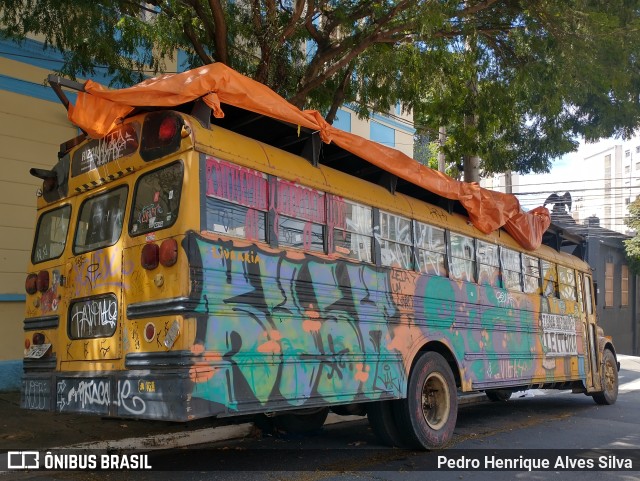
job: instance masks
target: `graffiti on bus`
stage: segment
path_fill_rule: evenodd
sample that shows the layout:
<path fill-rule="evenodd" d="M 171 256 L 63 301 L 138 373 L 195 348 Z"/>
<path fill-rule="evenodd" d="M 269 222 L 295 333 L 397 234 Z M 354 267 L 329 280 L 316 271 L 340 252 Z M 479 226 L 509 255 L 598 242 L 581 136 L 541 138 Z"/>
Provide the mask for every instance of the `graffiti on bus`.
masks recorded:
<path fill-rule="evenodd" d="M 301 407 L 310 400 L 341 402 L 363 401 L 403 395 L 406 388 L 408 366 L 402 361 L 417 344 L 426 340 L 442 342 L 461 360 L 462 383 L 470 386 L 479 380 L 495 382 L 532 378 L 546 373 L 536 372 L 535 355 L 543 353 L 543 340 L 529 336 L 542 308 L 529 296 L 494 288 L 411 271 L 379 268 L 372 265 L 308 254 L 277 251 L 244 242 L 190 233 L 183 243 L 191 263 L 192 291 L 199 301 L 199 321 L 193 352 L 199 360 L 191 367 L 194 395 L 236 410 L 256 404 L 267 407 L 272 401 Z M 569 362 L 554 364 L 553 369 L 568 369 Z M 504 362 L 507 357 L 516 361 Z"/>

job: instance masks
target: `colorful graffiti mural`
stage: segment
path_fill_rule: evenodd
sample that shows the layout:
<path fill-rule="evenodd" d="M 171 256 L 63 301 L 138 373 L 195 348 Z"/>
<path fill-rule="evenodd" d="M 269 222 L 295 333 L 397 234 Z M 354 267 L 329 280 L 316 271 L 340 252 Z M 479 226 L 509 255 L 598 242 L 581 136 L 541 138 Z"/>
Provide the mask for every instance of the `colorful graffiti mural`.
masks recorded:
<path fill-rule="evenodd" d="M 535 377 L 577 376 L 563 357 L 546 372 L 542 372 L 540 360 L 543 356 L 563 356 L 558 350 L 551 352 L 548 344 L 552 331 L 538 327 L 541 311 L 554 310 L 558 314 L 545 314 L 546 318 L 561 318 L 563 326 L 576 326 L 577 311 L 569 313 L 568 302 L 542 307 L 538 297 L 406 270 L 378 267 L 325 256 L 273 250 L 248 243 L 192 233 L 182 242 L 192 265 L 194 293 L 199 302 L 196 312 L 201 316 L 193 352 L 203 359 L 191 367 L 193 395 L 238 411 L 334 402 L 353 402 L 405 396 L 410 358 L 416 347 L 427 342 L 438 342 L 448 347 L 458 360 L 463 385 L 469 390 L 530 383 Z M 584 355 L 583 346 L 573 343 L 571 355 Z"/>

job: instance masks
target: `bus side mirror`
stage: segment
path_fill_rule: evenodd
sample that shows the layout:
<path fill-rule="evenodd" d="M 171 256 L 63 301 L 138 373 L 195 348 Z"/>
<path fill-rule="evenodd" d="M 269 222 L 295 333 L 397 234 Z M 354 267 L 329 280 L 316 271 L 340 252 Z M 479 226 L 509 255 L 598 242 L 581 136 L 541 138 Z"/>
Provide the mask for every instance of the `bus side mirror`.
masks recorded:
<path fill-rule="evenodd" d="M 598 304 L 598 296 L 599 292 L 597 282 L 594 281 L 593 283 L 594 291 L 594 302 L 597 307 Z"/>

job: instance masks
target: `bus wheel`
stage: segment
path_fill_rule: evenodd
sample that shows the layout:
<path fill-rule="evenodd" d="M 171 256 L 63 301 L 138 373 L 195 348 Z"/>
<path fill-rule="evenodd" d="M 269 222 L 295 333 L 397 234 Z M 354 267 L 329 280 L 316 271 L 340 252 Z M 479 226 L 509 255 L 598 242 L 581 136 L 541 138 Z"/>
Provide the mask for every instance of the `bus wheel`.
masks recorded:
<path fill-rule="evenodd" d="M 510 390 L 499 389 L 494 390 L 490 390 L 484 391 L 488 399 L 493 402 L 505 402 L 509 400 L 513 394 Z"/>
<path fill-rule="evenodd" d="M 593 398 L 596 403 L 602 405 L 611 405 L 616 402 L 618 394 L 618 371 L 615 357 L 611 350 L 605 348 L 603 355 L 603 377 L 601 381 L 603 385 L 604 390 L 593 394 Z"/>
<path fill-rule="evenodd" d="M 387 446 L 398 447 L 404 447 L 402 436 L 395 419 L 394 412 L 401 401 L 380 401 L 367 404 L 367 416 L 371 427 L 374 433 L 382 443 Z"/>
<path fill-rule="evenodd" d="M 395 411 L 398 428 L 403 434 L 409 447 L 420 449 L 441 448 L 451 440 L 456 422 L 458 404 L 456 382 L 450 367 L 444 357 L 435 352 L 427 352 L 420 356 L 413 368 L 410 375 L 407 398 L 400 401 Z"/>

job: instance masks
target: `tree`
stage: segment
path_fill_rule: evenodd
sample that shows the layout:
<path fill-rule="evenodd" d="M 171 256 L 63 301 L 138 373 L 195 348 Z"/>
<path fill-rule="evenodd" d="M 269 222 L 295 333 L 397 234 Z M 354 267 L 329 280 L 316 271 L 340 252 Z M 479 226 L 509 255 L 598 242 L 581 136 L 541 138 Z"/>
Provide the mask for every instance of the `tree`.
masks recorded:
<path fill-rule="evenodd" d="M 640 273 L 640 196 L 636 200 L 628 205 L 629 216 L 625 220 L 626 225 L 637 233 L 631 238 L 624 241 L 627 259 L 631 270 L 636 274 Z"/>
<path fill-rule="evenodd" d="M 106 65 L 118 85 L 128 85 L 165 68 L 163 61 L 179 48 L 189 55 L 187 68 L 219 61 L 269 86 L 298 106 L 320 109 L 331 123 L 339 106 L 349 102 L 364 117 L 373 111 L 386 112 L 398 102 L 413 110 L 418 127 L 435 135 L 441 125 L 446 128 L 449 139 L 446 150 L 449 163 L 458 164 L 463 157 L 480 155 L 484 171 L 547 171 L 553 159 L 577 148 L 577 135 L 590 140 L 617 135 L 628 135 L 637 127 L 640 116 L 640 26 L 638 16 L 640 0 L 483 0 L 445 1 L 385 0 L 152 0 L 144 3 L 133 0 L 4 0 L 0 8 L 1 35 L 18 39 L 34 33 L 43 37 L 47 46 L 64 52 L 65 62 L 59 72 L 72 78 L 92 76 L 97 65 Z"/>

